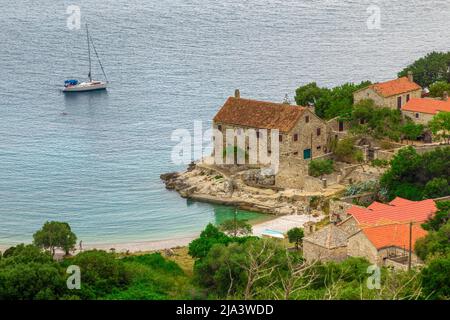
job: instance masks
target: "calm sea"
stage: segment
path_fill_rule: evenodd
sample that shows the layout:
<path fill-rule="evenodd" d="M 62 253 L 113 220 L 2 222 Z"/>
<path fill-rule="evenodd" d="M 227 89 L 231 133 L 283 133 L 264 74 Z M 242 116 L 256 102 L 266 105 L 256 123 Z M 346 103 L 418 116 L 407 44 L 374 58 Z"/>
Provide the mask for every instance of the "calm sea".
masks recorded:
<path fill-rule="evenodd" d="M 296 86 L 312 81 L 328 86 L 350 81 L 390 79 L 406 65 L 431 50 L 450 50 L 450 1 L 374 0 L 277 0 L 168 0 L 62 1 L 0 0 L 0 245 L 32 240 L 31 234 L 47 220 L 68 221 L 84 243 L 117 241 L 156 240 L 189 235 L 202 229 L 206 223 L 223 219 L 231 214 L 232 209 L 199 203 L 189 203 L 173 192 L 166 191 L 158 176 L 162 173 L 183 169 L 171 162 L 172 132 L 176 129 L 193 130 L 193 120 L 203 121 L 205 127 L 226 98 L 240 87 L 242 96 L 280 102 L 287 92 L 292 99 Z M 59 91 L 65 78 L 85 79 L 87 74 L 87 58 L 84 22 L 89 22 L 91 33 L 111 83 L 107 92 L 65 95 Z M 81 30 L 69 30 L 66 11 L 69 5 L 80 6 L 82 26 Z M 380 29 L 367 28 L 367 18 L 380 9 Z M 94 63 L 94 75 L 101 79 L 99 65 Z"/>

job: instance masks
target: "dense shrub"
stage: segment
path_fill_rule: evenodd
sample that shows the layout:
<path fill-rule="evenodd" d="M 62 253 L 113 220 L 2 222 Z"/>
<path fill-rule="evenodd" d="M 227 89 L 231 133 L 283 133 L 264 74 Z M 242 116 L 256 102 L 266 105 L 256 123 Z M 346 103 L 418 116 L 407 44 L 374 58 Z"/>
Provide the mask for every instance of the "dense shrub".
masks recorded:
<path fill-rule="evenodd" d="M 319 159 L 315 160 L 311 160 L 309 163 L 309 171 L 308 173 L 310 176 L 317 177 L 327 174 L 329 174 L 333 173 L 334 169 L 334 164 L 332 160 L 328 159 Z"/>
<path fill-rule="evenodd" d="M 403 197 L 412 200 L 421 200 L 424 198 L 450 195 L 450 188 L 444 186 L 444 180 L 448 182 L 450 178 L 450 147 L 443 148 L 439 148 L 431 152 L 428 152 L 421 155 L 416 152 L 414 148 L 410 147 L 400 150 L 396 156 L 392 159 L 390 169 L 380 178 L 380 185 L 388 191 L 388 197 L 392 199 L 397 196 Z"/>

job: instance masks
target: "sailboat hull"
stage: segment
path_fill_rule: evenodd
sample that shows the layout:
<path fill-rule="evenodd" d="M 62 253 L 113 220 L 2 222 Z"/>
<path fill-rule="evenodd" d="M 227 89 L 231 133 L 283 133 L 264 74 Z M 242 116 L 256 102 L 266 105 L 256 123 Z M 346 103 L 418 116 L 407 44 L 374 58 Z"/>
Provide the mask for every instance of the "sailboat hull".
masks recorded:
<path fill-rule="evenodd" d="M 63 92 L 81 92 L 99 90 L 104 90 L 108 87 L 106 82 L 98 81 L 92 81 L 90 82 L 83 82 L 75 85 L 71 85 L 64 87 Z"/>

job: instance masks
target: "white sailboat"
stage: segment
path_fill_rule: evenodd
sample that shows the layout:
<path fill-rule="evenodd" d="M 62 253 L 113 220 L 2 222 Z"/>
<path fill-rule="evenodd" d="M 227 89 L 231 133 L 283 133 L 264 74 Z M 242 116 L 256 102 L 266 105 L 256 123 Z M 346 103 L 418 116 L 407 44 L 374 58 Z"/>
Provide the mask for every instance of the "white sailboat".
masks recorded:
<path fill-rule="evenodd" d="M 92 39 L 89 34 L 88 25 L 86 24 L 87 41 L 88 47 L 89 66 L 89 70 L 88 75 L 89 81 L 79 83 L 79 81 L 75 79 L 65 80 L 63 92 L 78 92 L 98 90 L 103 90 L 107 88 L 107 84 L 108 82 L 107 77 L 99 57 Z M 91 73 L 91 52 L 90 48 L 91 44 L 105 78 L 105 81 L 93 80 Z"/>

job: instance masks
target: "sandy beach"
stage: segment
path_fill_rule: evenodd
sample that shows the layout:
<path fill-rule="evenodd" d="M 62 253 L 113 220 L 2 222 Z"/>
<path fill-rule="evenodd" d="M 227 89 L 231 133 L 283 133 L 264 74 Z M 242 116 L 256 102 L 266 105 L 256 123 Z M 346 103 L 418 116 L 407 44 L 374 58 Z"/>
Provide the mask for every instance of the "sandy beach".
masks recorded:
<path fill-rule="evenodd" d="M 199 236 L 199 232 L 190 236 L 170 239 L 165 240 L 151 241 L 128 242 L 122 243 L 101 243 L 91 244 L 83 242 L 83 250 L 95 249 L 108 250 L 114 248 L 116 252 L 128 252 L 132 253 L 141 252 L 154 251 L 186 246 L 193 240 Z M 261 236 L 263 232 L 267 229 L 285 233 L 290 229 L 296 227 L 302 227 L 307 221 L 319 221 L 324 217 L 317 217 L 317 218 L 307 215 L 286 215 L 284 216 L 280 216 L 270 220 L 258 223 L 253 225 L 253 234 L 256 236 Z M 0 245 L 0 251 L 3 251 L 9 247 L 7 246 Z M 79 248 L 77 246 L 77 253 Z"/>

